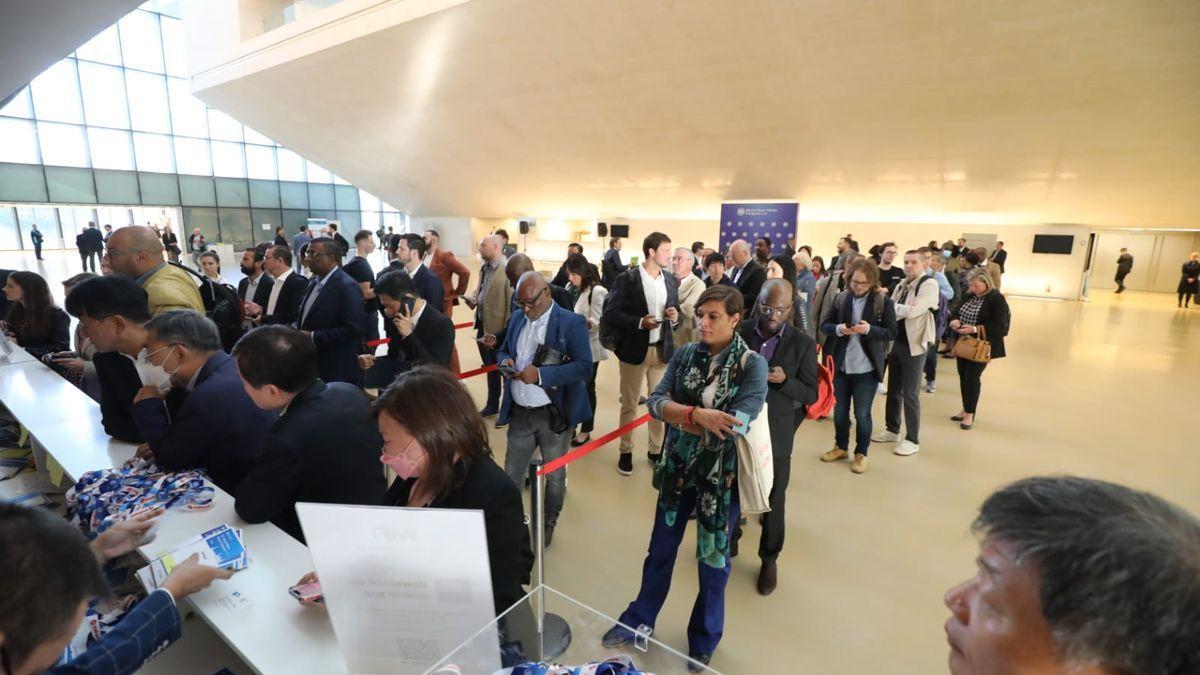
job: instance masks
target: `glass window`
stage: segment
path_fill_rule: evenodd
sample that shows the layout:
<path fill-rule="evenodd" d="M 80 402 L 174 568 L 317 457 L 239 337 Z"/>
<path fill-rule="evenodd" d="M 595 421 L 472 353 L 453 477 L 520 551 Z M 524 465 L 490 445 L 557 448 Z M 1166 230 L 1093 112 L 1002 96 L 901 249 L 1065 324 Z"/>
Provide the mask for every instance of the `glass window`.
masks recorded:
<path fill-rule="evenodd" d="M 339 231 L 344 232 L 348 240 L 353 240 L 353 235 L 363 228 L 363 224 L 361 218 L 361 212 L 357 211 L 339 211 L 337 213 L 337 218 L 341 223 Z"/>
<path fill-rule="evenodd" d="M 236 207 L 246 207 L 250 206 L 247 180 L 228 178 L 216 178 L 216 193 L 218 206 L 225 207 L 231 206 Z"/>
<path fill-rule="evenodd" d="M 174 134 L 192 136 L 203 138 L 208 136 L 207 116 L 205 104 L 191 94 L 190 85 L 187 80 L 183 80 L 176 78 L 168 78 L 168 84 L 172 129 Z"/>
<path fill-rule="evenodd" d="M 245 145 L 248 177 L 262 179 L 277 179 L 275 148 L 270 146 Z"/>
<path fill-rule="evenodd" d="M 178 0 L 149 0 L 142 5 L 142 9 L 157 12 L 171 17 L 180 18 L 180 13 Z"/>
<path fill-rule="evenodd" d="M 22 242 L 17 225 L 16 213 L 13 207 L 4 205 L 0 205 L 0 250 L 16 250 L 21 248 Z"/>
<path fill-rule="evenodd" d="M 275 145 L 274 141 L 251 128 L 247 126 L 244 126 L 245 139 L 247 143 L 251 143 L 274 146 Z"/>
<path fill-rule="evenodd" d="M 361 215 L 363 227 L 372 231 L 373 232 L 382 225 L 382 220 L 380 212 L 376 211 L 363 211 Z"/>
<path fill-rule="evenodd" d="M 217 176 L 236 177 L 245 178 L 246 172 L 244 149 L 244 145 L 237 143 L 212 141 L 212 158 L 213 174 Z"/>
<path fill-rule="evenodd" d="M 137 166 L 140 171 L 171 173 L 175 172 L 175 164 L 172 154 L 171 141 L 170 137 L 157 134 L 133 133 Z"/>
<path fill-rule="evenodd" d="M 166 73 L 186 78 L 189 74 L 187 65 L 185 40 L 181 20 L 162 16 L 161 20 L 163 48 L 165 59 Z"/>
<path fill-rule="evenodd" d="M 0 200 L 27 201 L 47 201 L 47 194 L 42 166 L 23 164 L 0 164 Z"/>
<path fill-rule="evenodd" d="M 38 119 L 43 120 L 76 123 L 83 122 L 76 68 L 76 61 L 63 58 L 32 81 L 33 106 Z"/>
<path fill-rule="evenodd" d="M 38 133 L 43 163 L 47 165 L 85 167 L 89 166 L 87 141 L 84 132 L 84 127 L 72 125 L 38 122 Z"/>
<path fill-rule="evenodd" d="M 331 185 L 309 183 L 308 186 L 310 209 L 334 210 L 335 204 L 333 190 L 333 186 Z"/>
<path fill-rule="evenodd" d="M 361 209 L 368 211 L 380 211 L 380 202 L 379 198 L 361 189 L 359 191 L 359 198 Z"/>
<path fill-rule="evenodd" d="M 97 169 L 93 171 L 96 184 L 98 202 L 102 204 L 135 204 L 140 202 L 140 197 L 137 174 L 131 171 L 122 171 Z"/>
<path fill-rule="evenodd" d="M 256 238 L 262 241 L 273 241 L 275 228 L 283 224 L 282 214 L 280 210 L 276 209 L 252 209 L 252 221 L 254 228 Z M 269 224 L 269 228 L 264 230 L 262 227 L 264 223 Z"/>
<path fill-rule="evenodd" d="M 216 206 L 214 180 L 210 177 L 205 177 L 181 175 L 179 177 L 181 204 L 197 206 Z"/>
<path fill-rule="evenodd" d="M 225 208 L 219 208 L 220 228 L 220 239 L 221 243 L 233 244 L 235 251 L 254 245 L 254 237 L 251 228 L 251 214 L 248 208 L 235 209 Z M 229 261 L 233 263 L 236 267 L 236 261 Z"/>
<path fill-rule="evenodd" d="M 383 226 L 393 228 L 394 233 L 399 233 L 403 232 L 401 218 L 401 214 L 393 212 L 383 212 Z"/>
<path fill-rule="evenodd" d="M 277 154 L 279 170 L 278 175 L 280 180 L 289 181 L 305 181 L 305 164 L 303 158 L 291 151 L 284 148 L 279 148 Z"/>
<path fill-rule="evenodd" d="M 307 184 L 294 182 L 280 182 L 280 195 L 283 209 L 308 209 L 308 203 Z"/>
<path fill-rule="evenodd" d="M 114 229 L 134 224 L 132 212 L 128 207 L 101 207 L 96 210 L 100 220 L 96 222 L 103 231 L 103 224 L 111 224 Z M 77 227 L 81 230 L 88 225 L 85 223 L 77 223 Z"/>
<path fill-rule="evenodd" d="M 148 173 L 139 173 L 141 200 L 142 204 L 161 205 L 178 205 L 180 197 L 178 180 L 174 174 Z"/>
<path fill-rule="evenodd" d="M 126 77 L 132 126 L 133 130 L 163 133 L 171 133 L 171 128 L 165 78 L 162 76 L 126 70 Z"/>
<path fill-rule="evenodd" d="M 119 22 L 120 39 L 125 67 L 160 73 L 164 72 L 163 55 L 157 16 L 146 11 L 136 10 L 123 17 Z"/>
<path fill-rule="evenodd" d="M 308 182 L 313 183 L 330 183 L 332 180 L 332 174 L 327 170 L 309 160 L 306 160 L 307 178 Z"/>
<path fill-rule="evenodd" d="M 83 92 L 84 108 L 88 125 L 128 129 L 130 125 L 126 96 L 124 79 L 119 68 L 103 65 L 81 62 L 79 68 Z"/>
<path fill-rule="evenodd" d="M 100 62 L 118 66 L 122 65 L 120 44 L 118 36 L 117 24 L 113 24 L 80 47 L 76 52 L 77 57 L 84 60 Z"/>
<path fill-rule="evenodd" d="M 91 171 L 87 169 L 47 166 L 45 169 L 49 200 L 53 202 L 80 203 L 94 203 L 96 199 L 96 193 Z"/>
<path fill-rule="evenodd" d="M 8 116 L 28 118 L 32 118 L 33 116 L 29 87 L 24 87 L 2 108 L 0 108 L 0 116 Z"/>
<path fill-rule="evenodd" d="M 339 176 L 335 174 L 332 177 L 335 185 L 350 185 L 350 183 Z"/>
<path fill-rule="evenodd" d="M 209 141 L 205 140 L 179 137 L 174 137 L 174 142 L 176 161 L 178 173 L 212 176 L 212 169 L 209 145 Z"/>
<path fill-rule="evenodd" d="M 335 185 L 336 208 L 340 211 L 360 211 L 360 206 L 358 196 L 358 190 L 352 186 L 346 185 Z"/>
<path fill-rule="evenodd" d="M 199 228 L 208 242 L 220 242 L 220 233 L 218 225 L 217 208 L 190 208 L 184 207 L 182 211 L 183 223 L 183 232 L 190 236 L 193 229 Z M 180 235 L 181 245 L 187 237 Z"/>
<path fill-rule="evenodd" d="M 6 118 L 0 118 L 0 162 L 15 162 L 31 164 L 39 164 L 38 143 L 34 123 L 26 120 Z"/>
<path fill-rule="evenodd" d="M 128 131 L 94 128 L 87 129 L 93 168 L 131 170 L 135 168 L 131 135 Z"/>
<path fill-rule="evenodd" d="M 211 138 L 216 140 L 239 141 L 243 141 L 242 127 L 241 123 L 228 115 L 216 109 L 210 108 L 208 110 L 209 127 L 211 134 Z"/>

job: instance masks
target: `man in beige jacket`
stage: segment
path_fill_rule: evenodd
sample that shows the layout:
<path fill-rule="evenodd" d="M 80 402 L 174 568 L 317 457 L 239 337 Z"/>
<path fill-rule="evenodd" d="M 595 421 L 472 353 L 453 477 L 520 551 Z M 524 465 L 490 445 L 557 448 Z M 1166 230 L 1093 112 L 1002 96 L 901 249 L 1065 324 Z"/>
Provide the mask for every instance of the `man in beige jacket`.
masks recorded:
<path fill-rule="evenodd" d="M 919 452 L 920 402 L 920 383 L 929 346 L 936 341 L 936 316 L 940 292 L 936 278 L 927 275 L 925 258 L 917 250 L 908 250 L 904 257 L 905 280 L 898 283 L 893 297 L 897 322 L 897 335 L 888 358 L 888 382 L 885 415 L 886 429 L 875 434 L 871 440 L 882 443 L 898 442 L 893 452 L 904 457 Z M 901 403 L 904 411 L 905 435 L 902 440 L 899 433 L 901 422 L 900 415 Z"/>
<path fill-rule="evenodd" d="M 148 294 L 149 309 L 152 316 L 174 309 L 191 309 L 202 314 L 206 311 L 196 283 L 189 273 L 166 262 L 161 238 L 148 226 L 128 226 L 117 229 L 110 237 L 105 255 L 112 269 L 116 274 L 136 280 Z"/>
<path fill-rule="evenodd" d="M 674 344 L 681 346 L 697 340 L 695 305 L 700 295 L 706 288 L 705 282 L 694 274 L 695 256 L 688 247 L 677 247 L 672 258 L 672 272 L 678 284 L 679 310 L 679 321 L 674 331 Z"/>
<path fill-rule="evenodd" d="M 464 302 L 475 312 L 475 326 L 479 353 L 484 366 L 496 363 L 497 334 L 506 327 L 511 307 L 512 288 L 505 274 L 505 258 L 503 254 L 503 241 L 496 235 L 488 235 L 481 239 L 478 250 L 482 259 L 479 283 L 473 295 L 463 297 Z M 486 405 L 480 412 L 485 417 L 496 415 L 499 411 L 501 380 L 499 372 L 493 371 L 486 375 L 488 391 Z"/>

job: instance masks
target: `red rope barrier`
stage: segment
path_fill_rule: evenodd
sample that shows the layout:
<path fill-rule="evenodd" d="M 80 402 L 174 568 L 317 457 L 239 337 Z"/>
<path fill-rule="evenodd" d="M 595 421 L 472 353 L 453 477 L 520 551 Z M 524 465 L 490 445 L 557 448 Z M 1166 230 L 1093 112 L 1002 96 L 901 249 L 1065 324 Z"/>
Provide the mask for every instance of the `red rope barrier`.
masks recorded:
<path fill-rule="evenodd" d="M 599 438 L 590 441 L 563 456 L 544 465 L 537 475 L 542 476 L 557 470 L 592 452 L 619 437 L 650 421 L 651 416 L 647 413 L 631 422 L 610 432 Z"/>
<path fill-rule="evenodd" d="M 454 328 L 457 329 L 469 328 L 474 326 L 474 322 L 464 322 L 466 323 L 454 324 Z"/>
<path fill-rule="evenodd" d="M 498 364 L 490 364 L 474 370 L 468 371 L 458 374 L 458 379 L 465 379 L 477 375 L 494 371 L 498 369 Z"/>

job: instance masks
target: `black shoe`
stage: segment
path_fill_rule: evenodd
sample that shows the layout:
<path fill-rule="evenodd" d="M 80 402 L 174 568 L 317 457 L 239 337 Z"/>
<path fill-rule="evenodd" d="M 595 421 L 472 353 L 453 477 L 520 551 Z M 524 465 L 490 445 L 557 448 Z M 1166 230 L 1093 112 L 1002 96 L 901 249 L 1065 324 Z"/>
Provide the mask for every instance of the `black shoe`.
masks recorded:
<path fill-rule="evenodd" d="M 555 526 L 554 524 L 548 524 L 546 525 L 543 537 L 543 551 L 549 550 L 552 543 Z"/>
<path fill-rule="evenodd" d="M 508 421 L 502 421 L 498 419 L 494 424 L 495 429 L 502 429 L 508 426 Z"/>
<path fill-rule="evenodd" d="M 636 636 L 634 632 L 618 623 L 608 630 L 602 638 L 602 647 L 610 649 L 635 643 Z"/>
<path fill-rule="evenodd" d="M 734 558 L 738 556 L 739 550 L 739 543 L 741 536 L 741 529 L 739 525 L 735 530 L 735 532 L 729 543 L 729 557 Z"/>
<path fill-rule="evenodd" d="M 490 417 L 498 414 L 498 409 L 494 407 L 488 406 L 480 410 L 480 415 L 484 417 Z"/>
<path fill-rule="evenodd" d="M 645 396 L 640 396 L 638 401 L 638 405 L 645 405 L 645 404 L 647 400 Z"/>
<path fill-rule="evenodd" d="M 591 441 L 590 434 L 588 434 L 586 439 L 582 440 L 578 440 L 578 438 L 572 439 L 571 444 L 572 447 L 579 447 Z"/>
<path fill-rule="evenodd" d="M 688 671 L 692 673 L 702 672 L 709 664 L 712 658 L 712 654 L 693 653 L 689 652 Z"/>
<path fill-rule="evenodd" d="M 777 587 L 777 564 L 773 562 L 763 562 L 760 571 L 757 582 L 757 590 L 760 595 L 767 596 L 771 594 Z"/>
<path fill-rule="evenodd" d="M 655 466 L 661 461 L 662 455 L 661 453 L 647 453 L 647 459 L 651 466 Z"/>
<path fill-rule="evenodd" d="M 618 472 L 625 477 L 633 474 L 633 466 L 632 453 L 620 453 L 617 468 Z"/>

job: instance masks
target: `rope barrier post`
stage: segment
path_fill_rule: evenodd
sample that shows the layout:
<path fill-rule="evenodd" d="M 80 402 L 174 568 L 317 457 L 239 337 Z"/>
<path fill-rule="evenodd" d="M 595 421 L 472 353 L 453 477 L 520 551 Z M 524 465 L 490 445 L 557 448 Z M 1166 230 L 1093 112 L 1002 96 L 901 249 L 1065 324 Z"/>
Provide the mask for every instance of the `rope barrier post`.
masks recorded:
<path fill-rule="evenodd" d="M 542 460 L 535 459 L 530 462 L 529 473 L 531 492 L 531 515 L 530 520 L 533 536 L 533 551 L 535 555 L 535 563 L 537 598 L 537 623 L 540 660 L 549 660 L 561 656 L 569 647 L 572 637 L 570 627 L 562 617 L 546 611 L 544 590 L 545 586 L 544 571 L 544 502 L 545 476 L 541 473 Z"/>

